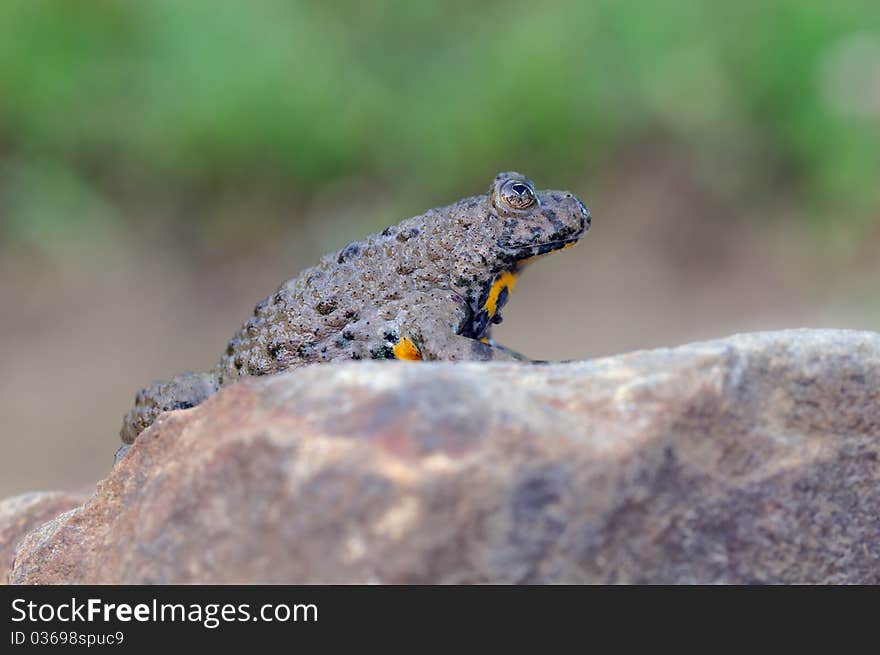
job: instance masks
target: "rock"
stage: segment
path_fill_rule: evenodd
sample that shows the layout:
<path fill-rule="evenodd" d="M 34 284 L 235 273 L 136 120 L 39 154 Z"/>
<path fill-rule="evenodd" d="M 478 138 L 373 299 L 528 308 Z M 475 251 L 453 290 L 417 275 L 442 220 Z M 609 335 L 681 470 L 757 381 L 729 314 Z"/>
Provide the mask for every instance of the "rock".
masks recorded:
<path fill-rule="evenodd" d="M 88 502 L 31 532 L 19 546 L 11 580 L 24 583 L 880 583 L 880 334 L 850 331 L 800 330 L 755 334 L 592 361 L 543 365 L 367 363 L 318 366 L 278 376 L 241 381 L 195 408 L 166 414 L 139 437 Z"/>
<path fill-rule="evenodd" d="M 13 565 L 15 550 L 22 538 L 28 533 L 42 524 L 56 517 L 60 514 L 84 502 L 88 496 L 84 494 L 61 492 L 43 492 L 41 493 L 29 493 L 13 497 L 0 501 L 0 582 L 5 581 Z"/>

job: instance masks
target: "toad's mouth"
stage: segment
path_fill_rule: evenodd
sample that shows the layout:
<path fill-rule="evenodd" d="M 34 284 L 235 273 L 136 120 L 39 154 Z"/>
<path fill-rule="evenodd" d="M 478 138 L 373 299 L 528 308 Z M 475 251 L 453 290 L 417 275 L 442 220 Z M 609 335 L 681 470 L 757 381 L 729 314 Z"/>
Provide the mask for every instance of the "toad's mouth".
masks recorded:
<path fill-rule="evenodd" d="M 583 234 L 583 230 L 577 234 L 571 237 L 546 243 L 523 245 L 512 244 L 504 242 L 499 242 L 498 245 L 507 255 L 518 261 L 537 257 L 555 251 L 570 247 L 579 241 Z"/>

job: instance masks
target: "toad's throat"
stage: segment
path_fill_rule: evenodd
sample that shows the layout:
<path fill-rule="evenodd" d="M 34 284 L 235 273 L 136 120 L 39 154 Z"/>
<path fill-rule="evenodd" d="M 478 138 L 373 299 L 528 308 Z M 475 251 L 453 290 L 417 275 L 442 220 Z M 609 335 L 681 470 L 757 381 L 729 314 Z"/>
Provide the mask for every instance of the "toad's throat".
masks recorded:
<path fill-rule="evenodd" d="M 491 324 L 501 323 L 501 312 L 515 286 L 517 277 L 515 271 L 507 270 L 498 274 L 482 295 L 481 301 L 472 314 L 471 318 L 465 325 L 461 335 L 476 339 L 482 339 L 486 334 Z"/>
<path fill-rule="evenodd" d="M 503 306 L 516 284 L 516 274 L 511 271 L 505 271 L 498 275 L 490 287 L 489 291 L 481 309 L 486 311 L 492 319 Z"/>

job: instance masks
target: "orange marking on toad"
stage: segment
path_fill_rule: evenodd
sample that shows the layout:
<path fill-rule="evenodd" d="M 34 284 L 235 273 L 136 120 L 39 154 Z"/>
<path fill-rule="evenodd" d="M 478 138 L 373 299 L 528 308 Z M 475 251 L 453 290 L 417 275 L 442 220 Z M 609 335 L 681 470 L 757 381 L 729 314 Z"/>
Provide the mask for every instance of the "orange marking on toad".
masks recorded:
<path fill-rule="evenodd" d="M 497 303 L 499 296 L 504 288 L 507 288 L 508 293 L 512 292 L 516 283 L 516 276 L 513 272 L 505 271 L 499 275 L 493 283 L 483 307 L 488 313 L 490 317 L 494 317 L 497 311 Z"/>
<path fill-rule="evenodd" d="M 393 352 L 396 359 L 414 361 L 422 361 L 422 356 L 418 348 L 410 339 L 403 337 L 393 348 Z"/>

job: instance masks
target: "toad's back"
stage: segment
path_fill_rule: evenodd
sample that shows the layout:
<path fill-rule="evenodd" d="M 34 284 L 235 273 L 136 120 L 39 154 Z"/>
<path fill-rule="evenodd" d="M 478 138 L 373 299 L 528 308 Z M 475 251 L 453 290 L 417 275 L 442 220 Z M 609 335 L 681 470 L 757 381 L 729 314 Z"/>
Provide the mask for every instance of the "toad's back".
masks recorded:
<path fill-rule="evenodd" d="M 487 195 L 472 197 L 406 220 L 322 258 L 320 263 L 287 282 L 255 307 L 254 313 L 229 342 L 216 368 L 206 373 L 185 373 L 167 382 L 156 383 L 138 393 L 134 408 L 126 415 L 121 433 L 124 442 L 129 443 L 163 411 L 194 406 L 216 391 L 243 376 L 267 375 L 312 363 L 360 359 L 457 360 L 523 359 L 491 341 L 491 325 L 501 321 L 501 311 L 525 260 L 574 244 L 589 226 L 589 212 L 572 194 L 558 191 L 536 192 L 531 182 L 518 173 L 498 174 Z"/>

